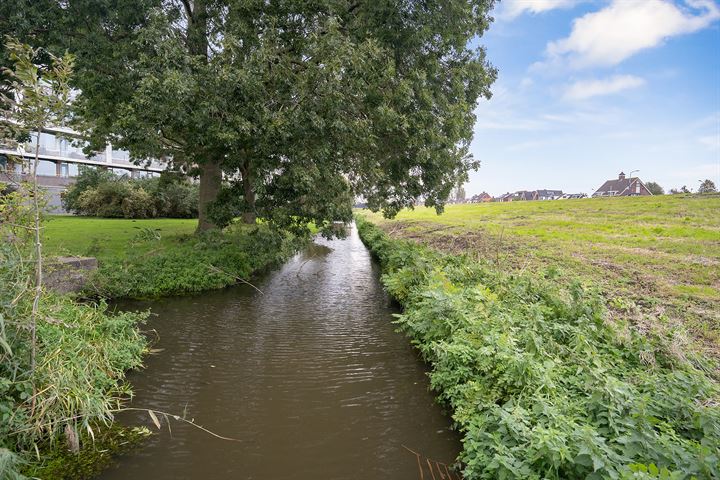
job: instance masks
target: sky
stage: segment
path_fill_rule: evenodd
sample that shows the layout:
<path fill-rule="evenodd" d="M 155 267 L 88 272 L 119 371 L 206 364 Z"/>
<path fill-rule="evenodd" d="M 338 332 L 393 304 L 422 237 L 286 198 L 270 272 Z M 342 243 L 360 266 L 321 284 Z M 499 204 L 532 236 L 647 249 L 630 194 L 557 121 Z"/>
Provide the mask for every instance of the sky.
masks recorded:
<path fill-rule="evenodd" d="M 471 151 L 482 164 L 465 186 L 468 196 L 486 191 L 493 196 L 515 190 L 560 189 L 567 193 L 593 193 L 605 180 L 616 178 L 620 171 L 660 184 L 666 191 L 684 185 L 696 191 L 700 180 L 711 178 L 720 188 L 720 3 L 716 0 L 502 0 L 493 11 L 494 23 L 478 43 L 486 48 L 488 59 L 499 71 L 491 100 L 480 100 Z"/>

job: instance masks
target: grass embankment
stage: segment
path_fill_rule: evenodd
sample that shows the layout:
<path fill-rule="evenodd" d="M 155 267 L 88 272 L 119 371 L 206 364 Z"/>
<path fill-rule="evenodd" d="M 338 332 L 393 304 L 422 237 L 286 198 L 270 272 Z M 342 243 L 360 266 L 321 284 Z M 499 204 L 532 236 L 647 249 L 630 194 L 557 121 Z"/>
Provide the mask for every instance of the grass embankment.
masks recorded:
<path fill-rule="evenodd" d="M 639 333 L 620 318 L 608 323 L 601 294 L 582 286 L 559 281 L 557 270 L 549 268 L 545 275 L 509 271 L 464 255 L 444 254 L 410 241 L 393 240 L 375 226 L 359 218 L 360 235 L 382 265 L 386 289 L 405 307 L 397 322 L 432 366 L 431 383 L 442 401 L 451 407 L 454 419 L 464 438 L 461 456 L 465 479 L 673 478 L 720 478 L 720 389 L 708 374 L 709 365 L 700 357 L 690 356 L 692 362 L 677 355 L 663 338 Z"/>
<path fill-rule="evenodd" d="M 135 220 L 58 216 L 50 218 L 44 231 L 46 251 L 50 256 L 69 255 L 93 256 L 98 259 L 99 269 L 93 276 L 86 293 L 107 298 L 127 297 L 141 298 L 190 293 L 224 287 L 248 279 L 254 272 L 286 260 L 304 240 L 288 234 L 281 234 L 261 225 L 256 226 L 234 225 L 221 232 L 208 232 L 202 235 L 193 235 L 198 220 L 159 219 Z"/>
<path fill-rule="evenodd" d="M 138 331 L 138 326 L 148 315 L 144 313 L 107 313 L 104 303 L 96 306 L 76 303 L 67 297 L 47 293 L 41 298 L 37 335 L 36 366 L 31 369 L 28 324 L 33 300 L 25 286 L 23 267 L 14 268 L 9 262 L 14 254 L 7 249 L 0 252 L 0 263 L 12 268 L 0 268 L 0 279 L 4 283 L 0 298 L 1 341 L 0 361 L 0 479 L 20 479 L 19 472 L 31 477 L 54 479 L 87 478 L 109 460 L 109 453 L 126 447 L 143 434 L 131 429 L 108 429 L 113 415 L 130 391 L 123 378 L 126 371 L 140 366 L 147 341 Z M 66 441 L 78 438 L 81 456 L 66 451 Z M 99 444 L 92 442 L 96 436 Z M 35 455 L 42 451 L 40 459 Z"/>
<path fill-rule="evenodd" d="M 688 330 L 696 346 L 720 358 L 720 195 L 691 196 L 669 195 L 664 196 L 529 202 L 495 203 L 447 206 L 445 213 L 439 216 L 431 209 L 422 208 L 402 212 L 392 221 L 377 215 L 362 213 L 394 237 L 411 239 L 447 252 L 464 253 L 491 262 L 503 270 L 541 272 L 549 268 L 557 269 L 562 277 L 571 281 L 575 279 L 600 287 L 610 309 L 617 316 L 631 319 L 639 330 L 659 330 L 674 336 L 678 351 L 689 347 L 681 331 Z"/>

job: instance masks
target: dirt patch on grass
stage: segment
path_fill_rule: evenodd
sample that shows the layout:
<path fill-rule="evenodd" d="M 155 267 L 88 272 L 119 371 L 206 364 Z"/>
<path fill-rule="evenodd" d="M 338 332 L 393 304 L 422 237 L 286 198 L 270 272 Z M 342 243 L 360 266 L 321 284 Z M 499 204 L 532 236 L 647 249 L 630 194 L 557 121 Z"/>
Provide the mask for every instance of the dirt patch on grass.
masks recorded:
<path fill-rule="evenodd" d="M 464 231 L 455 226 L 426 222 L 395 221 L 391 223 L 385 223 L 378 225 L 392 238 L 416 241 L 430 247 L 447 253 L 462 254 L 467 254 L 479 259 L 491 261 L 496 261 L 501 258 L 516 256 L 526 247 L 506 236 L 502 231 L 496 234 L 482 230 Z"/>

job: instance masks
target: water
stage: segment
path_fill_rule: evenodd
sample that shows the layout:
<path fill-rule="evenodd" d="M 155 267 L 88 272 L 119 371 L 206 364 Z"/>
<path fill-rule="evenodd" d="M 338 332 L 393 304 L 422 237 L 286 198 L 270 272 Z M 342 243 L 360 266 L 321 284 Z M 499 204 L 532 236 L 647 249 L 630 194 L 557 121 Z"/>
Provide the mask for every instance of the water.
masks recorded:
<path fill-rule="evenodd" d="M 452 464 L 460 448 L 457 435 L 447 429 L 451 422 L 434 402 L 425 369 L 404 335 L 396 333 L 391 321 L 395 310 L 379 282 L 379 271 L 353 228 L 349 239 L 329 241 L 319 240 L 280 269 L 266 275 L 254 284 L 263 294 L 246 285 L 195 296 L 123 304 L 120 308 L 151 309 L 155 315 L 147 325 L 158 333 L 157 353 L 147 358 L 147 369 L 129 375 L 136 394 L 132 406 L 182 414 L 218 434 L 240 440 L 220 440 L 188 425 L 173 421 L 138 450 L 120 458 L 117 466 L 105 472 L 100 479 L 267 479 L 271 480 L 364 479 L 420 479 L 419 464 L 424 466 L 424 478 L 431 478 L 425 457 Z M 131 412 L 121 417 L 124 423 L 152 425 L 147 413 Z M 404 447 L 423 455 L 420 460 Z"/>

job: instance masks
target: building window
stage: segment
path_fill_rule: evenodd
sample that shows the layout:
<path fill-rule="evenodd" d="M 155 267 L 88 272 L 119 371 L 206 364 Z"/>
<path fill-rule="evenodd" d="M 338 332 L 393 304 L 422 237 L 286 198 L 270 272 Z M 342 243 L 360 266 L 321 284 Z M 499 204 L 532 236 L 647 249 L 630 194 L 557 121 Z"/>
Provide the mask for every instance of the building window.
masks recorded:
<path fill-rule="evenodd" d="M 639 182 L 636 182 L 636 193 L 639 194 L 640 194 L 641 191 L 641 187 Z"/>

